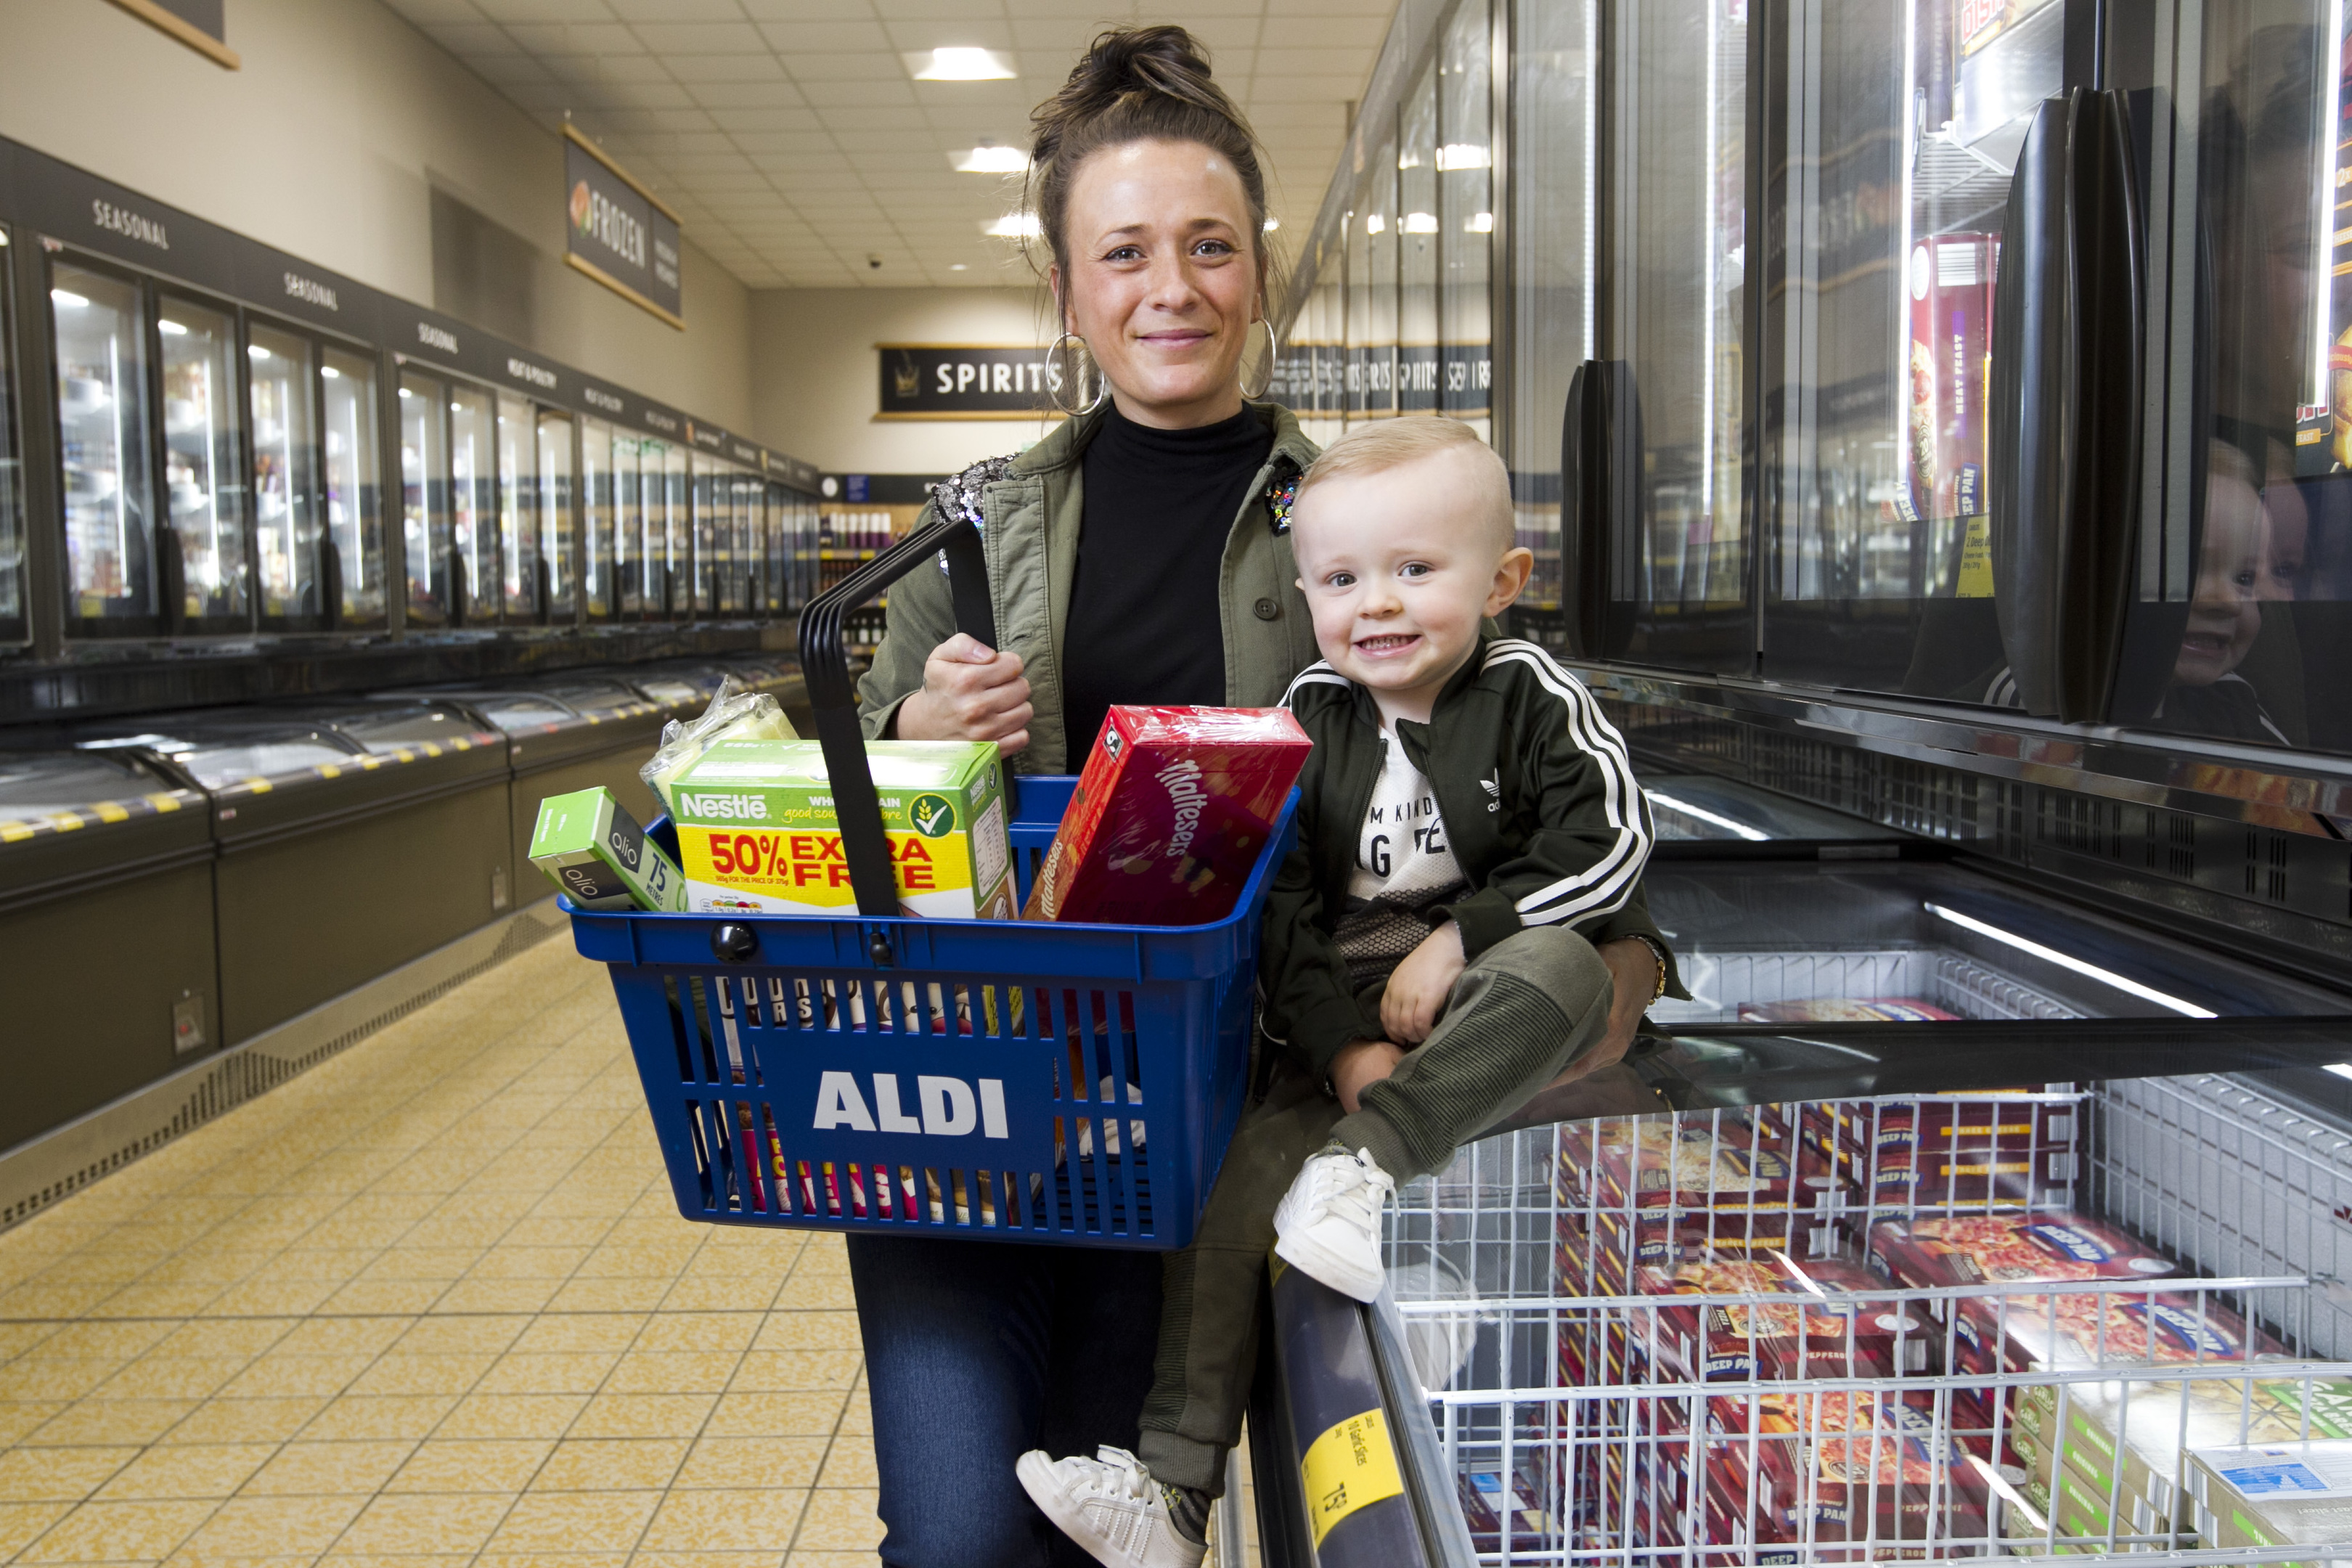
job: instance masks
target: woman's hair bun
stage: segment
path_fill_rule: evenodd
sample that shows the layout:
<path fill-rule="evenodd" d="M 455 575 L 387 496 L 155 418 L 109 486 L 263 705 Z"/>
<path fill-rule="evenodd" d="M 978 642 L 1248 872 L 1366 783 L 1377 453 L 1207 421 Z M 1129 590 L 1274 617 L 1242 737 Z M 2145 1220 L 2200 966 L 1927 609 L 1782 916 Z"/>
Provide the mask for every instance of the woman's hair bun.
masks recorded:
<path fill-rule="evenodd" d="M 1254 239 L 1262 231 L 1265 212 L 1265 184 L 1256 140 L 1240 109 L 1214 80 L 1205 48 L 1180 25 L 1156 25 L 1108 30 L 1097 36 L 1060 89 L 1032 111 L 1034 205 L 1057 261 L 1066 262 L 1063 233 L 1070 177 L 1089 155 L 1107 147 L 1155 139 L 1200 142 L 1223 154 L 1241 178 L 1250 204 Z"/>

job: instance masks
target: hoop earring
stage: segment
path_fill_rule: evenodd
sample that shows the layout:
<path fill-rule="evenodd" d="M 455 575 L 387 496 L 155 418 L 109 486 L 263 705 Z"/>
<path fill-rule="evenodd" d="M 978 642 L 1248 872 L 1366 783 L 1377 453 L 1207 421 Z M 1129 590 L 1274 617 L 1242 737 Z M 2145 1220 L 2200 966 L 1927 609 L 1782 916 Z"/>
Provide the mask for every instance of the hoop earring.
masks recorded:
<path fill-rule="evenodd" d="M 1048 376 L 1047 395 L 1054 407 L 1072 418 L 1085 417 L 1100 406 L 1107 394 L 1107 383 L 1083 338 L 1066 330 L 1048 349 Z M 1095 384 L 1093 394 L 1082 405 L 1074 407 L 1065 403 L 1062 396 L 1062 383 L 1052 374 L 1059 368 L 1064 356 L 1064 344 L 1075 340 L 1086 365 L 1093 369 Z M 1069 381 L 1083 384 L 1087 374 L 1074 363 Z"/>
<path fill-rule="evenodd" d="M 1266 337 L 1266 348 L 1262 374 L 1255 388 L 1252 388 L 1246 370 L 1236 377 L 1245 401 L 1259 401 L 1265 398 L 1273 383 L 1277 355 L 1277 343 L 1269 320 L 1262 317 L 1252 325 L 1265 327 Z M 1246 344 L 1244 359 L 1247 358 Z"/>

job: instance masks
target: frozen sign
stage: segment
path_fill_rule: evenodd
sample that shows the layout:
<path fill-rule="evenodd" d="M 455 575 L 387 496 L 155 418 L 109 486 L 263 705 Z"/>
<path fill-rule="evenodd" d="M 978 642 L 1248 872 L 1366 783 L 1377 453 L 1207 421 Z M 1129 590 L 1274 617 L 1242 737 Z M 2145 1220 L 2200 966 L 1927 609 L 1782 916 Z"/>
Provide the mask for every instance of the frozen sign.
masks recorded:
<path fill-rule="evenodd" d="M 880 379 L 877 417 L 883 419 L 1036 418 L 1051 412 L 1059 370 L 1040 347 L 885 343 L 877 345 Z M 1065 395 L 1065 402 L 1076 402 L 1076 395 Z"/>
<path fill-rule="evenodd" d="M 566 262 L 677 327 L 682 328 L 679 220 L 676 215 L 568 124 L 566 129 Z"/>

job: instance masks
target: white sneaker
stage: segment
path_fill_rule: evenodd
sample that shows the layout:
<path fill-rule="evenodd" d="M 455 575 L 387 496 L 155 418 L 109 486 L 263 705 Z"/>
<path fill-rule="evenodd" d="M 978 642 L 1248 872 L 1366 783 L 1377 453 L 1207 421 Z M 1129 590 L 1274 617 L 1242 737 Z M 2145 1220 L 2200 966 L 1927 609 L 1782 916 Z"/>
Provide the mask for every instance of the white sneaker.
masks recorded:
<path fill-rule="evenodd" d="M 1395 1185 L 1391 1177 L 1381 1169 L 1368 1151 L 1319 1154 L 1307 1160 L 1275 1213 L 1276 1255 L 1323 1284 L 1362 1302 L 1377 1299 L 1386 1278 L 1381 1254 L 1382 1210 Z"/>
<path fill-rule="evenodd" d="M 1041 1450 L 1027 1451 L 1016 1461 L 1016 1475 L 1037 1507 L 1066 1534 L 1108 1568 L 1200 1568 L 1206 1545 L 1188 1541 L 1175 1527 L 1160 1492 L 1145 1466 L 1126 1450 L 1105 1444 L 1095 1459 L 1075 1457 L 1055 1461 Z"/>

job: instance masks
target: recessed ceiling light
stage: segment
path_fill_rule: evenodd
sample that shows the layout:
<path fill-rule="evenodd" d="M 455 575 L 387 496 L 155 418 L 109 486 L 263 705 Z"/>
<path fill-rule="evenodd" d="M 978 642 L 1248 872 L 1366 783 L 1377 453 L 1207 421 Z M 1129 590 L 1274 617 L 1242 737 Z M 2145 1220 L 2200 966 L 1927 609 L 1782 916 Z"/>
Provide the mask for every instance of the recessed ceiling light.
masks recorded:
<path fill-rule="evenodd" d="M 1029 238 L 1042 235 L 1042 224 L 1034 214 L 1024 212 L 1010 214 L 981 225 L 983 233 L 996 237 Z"/>
<path fill-rule="evenodd" d="M 959 272 L 968 270 L 968 264 L 962 263 L 955 263 L 950 265 L 948 269 L 952 272 Z"/>
<path fill-rule="evenodd" d="M 949 154 L 956 172 L 994 174 L 1026 173 L 1030 163 L 1027 153 L 1015 147 L 982 146 Z"/>
<path fill-rule="evenodd" d="M 1008 58 L 998 51 L 981 47 L 950 47 L 904 54 L 902 58 L 915 79 L 939 81 L 969 81 L 1011 79 L 1018 76 Z"/>

